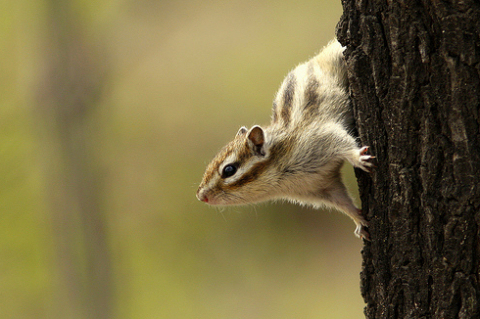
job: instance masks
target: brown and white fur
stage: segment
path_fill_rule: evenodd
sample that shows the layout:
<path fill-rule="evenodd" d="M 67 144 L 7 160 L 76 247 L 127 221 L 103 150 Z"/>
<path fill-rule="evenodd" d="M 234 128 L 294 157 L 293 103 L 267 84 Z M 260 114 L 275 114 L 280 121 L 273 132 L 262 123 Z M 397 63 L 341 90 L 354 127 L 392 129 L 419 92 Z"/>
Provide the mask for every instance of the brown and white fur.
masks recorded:
<path fill-rule="evenodd" d="M 348 85 L 343 54 L 344 48 L 335 40 L 329 43 L 317 56 L 297 67 L 287 75 L 274 100 L 272 121 L 268 127 L 253 126 L 250 130 L 242 126 L 233 140 L 220 151 L 208 166 L 197 192 L 197 199 L 213 205 L 239 205 L 277 199 L 284 199 L 317 207 L 325 205 L 337 208 L 352 218 L 356 225 L 355 235 L 368 240 L 369 235 L 364 226 L 368 225 L 360 210 L 356 208 L 341 179 L 340 169 L 345 160 L 367 172 L 372 165 L 370 160 L 374 157 L 366 154 L 368 147 L 358 147 L 356 140 L 351 134 L 353 122 L 351 107 L 348 95 Z"/>

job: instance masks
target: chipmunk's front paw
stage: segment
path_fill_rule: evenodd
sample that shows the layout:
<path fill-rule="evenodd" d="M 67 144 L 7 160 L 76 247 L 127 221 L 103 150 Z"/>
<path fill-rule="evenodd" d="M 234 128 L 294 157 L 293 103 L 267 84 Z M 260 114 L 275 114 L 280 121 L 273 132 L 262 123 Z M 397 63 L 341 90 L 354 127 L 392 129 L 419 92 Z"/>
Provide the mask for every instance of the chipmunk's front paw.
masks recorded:
<path fill-rule="evenodd" d="M 358 150 L 358 161 L 355 166 L 360 168 L 365 171 L 370 173 L 372 168 L 376 167 L 375 166 L 371 161 L 375 158 L 375 156 L 369 155 L 367 153 L 369 149 L 369 146 L 364 146 Z"/>

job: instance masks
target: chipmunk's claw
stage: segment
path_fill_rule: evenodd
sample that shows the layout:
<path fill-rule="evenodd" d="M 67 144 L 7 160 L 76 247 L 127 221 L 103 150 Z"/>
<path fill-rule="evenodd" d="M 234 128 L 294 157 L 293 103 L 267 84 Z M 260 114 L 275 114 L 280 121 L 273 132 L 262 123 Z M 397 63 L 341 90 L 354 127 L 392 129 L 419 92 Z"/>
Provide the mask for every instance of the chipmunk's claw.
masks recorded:
<path fill-rule="evenodd" d="M 370 241 L 370 235 L 367 229 L 367 228 L 369 224 L 367 220 L 363 217 L 363 214 L 361 209 L 357 209 L 357 213 L 356 228 L 354 234 L 358 237 L 367 241 Z"/>
<path fill-rule="evenodd" d="M 369 146 L 365 146 L 359 149 L 359 159 L 357 164 L 357 168 L 358 167 L 365 171 L 369 173 L 373 172 L 372 171 L 371 169 L 376 167 L 371 161 L 371 160 L 376 158 L 376 157 L 372 155 L 368 155 L 367 153 L 369 149 Z"/>
<path fill-rule="evenodd" d="M 362 225 L 356 227 L 354 234 L 361 239 L 363 239 L 367 241 L 371 241 L 369 232 L 368 231 L 365 226 L 360 226 Z"/>

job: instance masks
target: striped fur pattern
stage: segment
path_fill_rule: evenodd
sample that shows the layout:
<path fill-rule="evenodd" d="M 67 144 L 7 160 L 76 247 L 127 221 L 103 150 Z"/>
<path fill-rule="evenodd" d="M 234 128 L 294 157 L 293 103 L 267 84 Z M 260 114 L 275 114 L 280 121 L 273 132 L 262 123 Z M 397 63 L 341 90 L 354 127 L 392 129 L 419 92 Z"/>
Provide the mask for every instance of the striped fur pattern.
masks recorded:
<path fill-rule="evenodd" d="M 360 210 L 356 208 L 341 179 L 340 169 L 345 160 L 362 169 L 368 171 L 372 165 L 370 161 L 373 157 L 366 154 L 368 147 L 359 148 L 352 134 L 352 114 L 347 90 L 348 86 L 342 48 L 335 39 L 312 59 L 298 66 L 286 76 L 273 102 L 272 119 L 271 124 L 263 128 L 257 125 L 249 129 L 242 127 L 231 142 L 222 149 L 208 166 L 197 193 L 198 199 L 213 205 L 240 205 L 278 199 L 286 199 L 294 202 L 316 206 L 327 205 L 339 209 L 352 218 L 357 226 L 355 234 L 360 237 L 368 239 L 368 233 L 365 228 L 367 222 L 362 216 Z"/>

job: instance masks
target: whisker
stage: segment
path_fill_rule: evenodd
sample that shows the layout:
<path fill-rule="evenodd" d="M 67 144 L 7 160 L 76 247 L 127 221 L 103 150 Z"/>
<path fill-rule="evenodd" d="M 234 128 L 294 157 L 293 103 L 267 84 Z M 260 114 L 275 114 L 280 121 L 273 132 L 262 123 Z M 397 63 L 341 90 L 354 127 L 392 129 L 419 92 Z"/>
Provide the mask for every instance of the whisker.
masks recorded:
<path fill-rule="evenodd" d="M 257 221 L 258 219 L 258 213 L 257 208 L 254 204 L 253 207 L 255 214 Z"/>
<path fill-rule="evenodd" d="M 223 218 L 224 222 L 227 222 L 227 220 L 223 211 L 223 208 L 222 210 L 218 210 L 217 213 L 221 214 L 222 218 Z"/>

